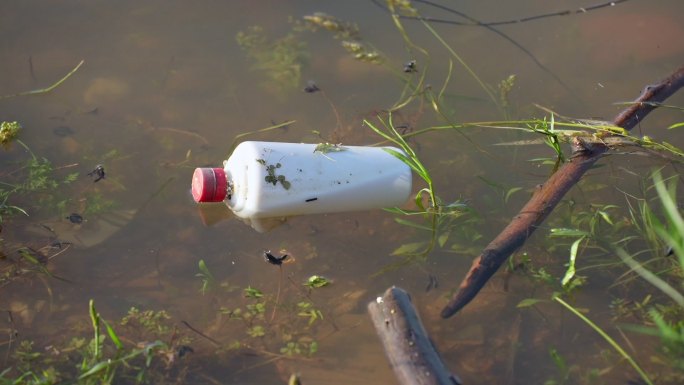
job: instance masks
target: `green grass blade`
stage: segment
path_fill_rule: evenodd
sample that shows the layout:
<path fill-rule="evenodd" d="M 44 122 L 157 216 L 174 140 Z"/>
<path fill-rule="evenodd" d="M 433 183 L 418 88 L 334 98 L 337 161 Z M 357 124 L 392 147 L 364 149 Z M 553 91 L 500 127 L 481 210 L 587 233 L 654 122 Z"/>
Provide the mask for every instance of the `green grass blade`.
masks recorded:
<path fill-rule="evenodd" d="M 449 45 L 432 27 L 429 23 L 422 19 L 420 20 L 425 27 L 447 50 L 466 70 L 471 76 L 480 86 L 487 94 L 493 103 L 500 109 L 502 109 L 498 99 L 489 88 L 471 68 Z"/>
<path fill-rule="evenodd" d="M 383 148 L 383 150 L 399 159 L 417 173 L 421 178 L 425 180 L 429 179 L 429 175 L 425 174 L 425 170 L 417 164 L 414 160 L 409 158 L 402 153 L 391 148 Z"/>
<path fill-rule="evenodd" d="M 682 218 L 674 198 L 676 197 L 675 186 L 677 186 L 673 183 L 668 187 L 663 180 L 661 173 L 658 171 L 653 173 L 652 179 L 653 178 L 655 187 L 666 214 L 679 234 L 684 234 L 684 218 Z"/>
<path fill-rule="evenodd" d="M 112 363 L 111 361 L 107 360 L 108 361 L 103 361 L 98 363 L 91 368 L 87 371 L 79 376 L 79 379 L 84 379 L 100 372 L 103 370 L 107 369 Z"/>
<path fill-rule="evenodd" d="M 634 271 L 651 284 L 667 295 L 680 306 L 684 308 L 684 296 L 666 282 L 634 260 L 623 248 L 614 248 L 614 252 L 621 258 L 623 262 L 627 265 Z"/>
<path fill-rule="evenodd" d="M 570 256 L 567 270 L 561 282 L 564 287 L 566 286 L 575 275 L 576 270 L 575 265 L 576 258 L 578 250 L 580 243 L 585 239 L 583 237 L 576 240 L 572 245 L 570 249 Z"/>
<path fill-rule="evenodd" d="M 642 378 L 646 384 L 653 385 L 653 383 L 650 379 L 647 374 L 634 360 L 631 356 L 624 351 L 624 349 L 604 331 L 589 319 L 559 297 L 555 296 L 553 299 L 558 302 L 592 328 L 607 342 L 625 359 L 626 359 Z"/>
<path fill-rule="evenodd" d="M 102 318 L 102 322 L 104 323 L 106 329 L 109 336 L 112 340 L 113 342 L 119 350 L 123 349 L 124 347 L 121 341 L 116 333 L 109 323 L 103 319 Z"/>
<path fill-rule="evenodd" d="M 432 231 L 432 228 L 428 226 L 422 225 L 411 221 L 405 220 L 401 218 L 395 218 L 395 221 L 400 224 L 410 227 L 422 230 L 431 231 Z"/>
<path fill-rule="evenodd" d="M 40 89 L 23 92 L 15 94 L 1 96 L 0 99 L 22 96 L 39 94 L 48 93 L 50 92 L 60 85 L 76 72 L 84 63 L 84 60 L 81 60 L 72 70 L 61 79 L 55 83 L 48 87 Z"/>
<path fill-rule="evenodd" d="M 92 324 L 94 331 L 94 346 L 93 358 L 96 362 L 100 359 L 101 355 L 100 329 L 100 317 L 95 308 L 94 304 L 94 300 L 91 299 L 89 302 L 89 311 Z"/>

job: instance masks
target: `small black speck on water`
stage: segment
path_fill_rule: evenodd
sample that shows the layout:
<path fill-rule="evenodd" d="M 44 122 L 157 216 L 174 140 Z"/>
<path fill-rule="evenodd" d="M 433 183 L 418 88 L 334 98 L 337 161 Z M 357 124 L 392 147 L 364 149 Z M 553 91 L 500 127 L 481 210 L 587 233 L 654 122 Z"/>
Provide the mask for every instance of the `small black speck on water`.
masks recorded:
<path fill-rule="evenodd" d="M 320 91 L 320 88 L 311 80 L 307 82 L 307 86 L 304 88 L 304 92 L 309 93 L 314 93 Z"/>
<path fill-rule="evenodd" d="M 289 256 L 286 254 L 280 257 L 277 257 L 270 253 L 270 251 L 265 251 L 264 254 L 265 260 L 271 264 L 276 265 L 282 265 L 283 261 Z"/>
<path fill-rule="evenodd" d="M 78 224 L 79 224 L 83 222 L 83 218 L 80 214 L 74 213 L 73 213 L 66 217 L 71 223 Z"/>
<path fill-rule="evenodd" d="M 406 73 L 412 73 L 417 72 L 417 65 L 416 60 L 412 60 L 410 61 L 405 63 L 404 66 L 403 71 Z"/>
<path fill-rule="evenodd" d="M 94 178 L 94 182 L 97 182 L 105 178 L 105 170 L 103 166 L 101 165 L 97 165 L 92 171 L 88 173 L 88 176 L 90 176 Z"/>

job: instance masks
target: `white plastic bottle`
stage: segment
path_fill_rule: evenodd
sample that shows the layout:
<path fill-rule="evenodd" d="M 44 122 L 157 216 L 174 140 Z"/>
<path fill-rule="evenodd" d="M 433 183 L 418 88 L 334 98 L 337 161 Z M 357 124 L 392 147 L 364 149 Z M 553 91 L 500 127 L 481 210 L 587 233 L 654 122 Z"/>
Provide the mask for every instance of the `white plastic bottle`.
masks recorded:
<path fill-rule="evenodd" d="M 398 206 L 406 202 L 411 191 L 412 177 L 410 168 L 400 160 L 379 147 L 347 146 L 324 144 L 285 143 L 248 141 L 239 144 L 222 168 L 197 168 L 193 174 L 192 195 L 196 202 L 225 202 L 236 215 L 243 218 L 271 218 L 307 214 L 352 211 Z"/>

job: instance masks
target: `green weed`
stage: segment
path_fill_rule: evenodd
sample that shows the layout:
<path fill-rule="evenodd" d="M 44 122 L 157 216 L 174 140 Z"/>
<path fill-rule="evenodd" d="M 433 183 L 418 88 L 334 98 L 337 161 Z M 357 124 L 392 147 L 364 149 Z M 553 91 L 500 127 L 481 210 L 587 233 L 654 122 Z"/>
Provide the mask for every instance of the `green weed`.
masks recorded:
<path fill-rule="evenodd" d="M 657 289 L 657 293 L 644 295 L 640 301 L 631 301 L 624 298 L 616 298 L 610 306 L 614 315 L 613 322 L 638 321 L 638 325 L 623 325 L 622 328 L 657 337 L 662 341 L 661 349 L 662 357 L 651 356 L 651 361 L 668 368 L 658 378 L 682 378 L 684 365 L 684 342 L 682 329 L 684 313 L 684 299 L 681 282 L 684 260 L 680 257 L 684 244 L 683 235 L 684 221 L 677 205 L 676 177 L 663 178 L 659 170 L 652 174 L 652 186 L 646 190 L 657 193 L 654 200 L 629 198 L 638 202 L 628 204 L 629 214 L 620 218 L 620 207 L 613 205 L 589 204 L 587 210 L 579 210 L 576 203 L 567 204 L 567 227 L 550 228 L 549 239 L 569 239 L 569 255 L 564 274 L 558 277 L 542 269 L 527 268 L 533 278 L 554 288 L 553 299 L 581 319 L 594 330 L 624 359 L 636 370 L 645 383 L 652 383 L 651 377 L 636 363 L 636 359 L 629 354 L 599 326 L 560 297 L 569 294 L 586 283 L 587 275 L 578 275 L 579 270 L 585 274 L 593 270 L 610 268 L 615 274 L 626 266 L 629 270 L 616 280 L 616 285 L 636 284 L 636 276 Z M 519 307 L 534 306 L 543 299 L 528 298 L 519 303 Z M 636 252 L 630 251 L 635 247 L 642 247 L 649 246 Z M 629 281 L 624 277 L 628 274 L 634 276 Z M 649 255 L 650 259 L 644 260 L 643 255 Z M 589 256 L 591 249 L 595 255 Z"/>
<path fill-rule="evenodd" d="M 70 173 L 58 178 L 55 168 L 48 159 L 35 156 L 20 140 L 19 143 L 27 149 L 31 157 L 11 172 L 6 182 L 0 182 L 0 219 L 1 223 L 4 217 L 19 213 L 29 215 L 29 209 L 13 203 L 9 204 L 10 200 L 19 199 L 28 202 L 31 207 L 38 207 L 61 215 L 70 199 L 59 196 L 60 188 L 71 184 L 78 178 L 78 173 Z"/>
<path fill-rule="evenodd" d="M 198 264 L 199 269 L 199 273 L 195 275 L 200 278 L 202 282 L 202 287 L 201 285 L 200 291 L 203 295 L 209 290 L 216 285 L 216 281 L 214 277 L 208 268 L 204 260 L 200 260 Z"/>
<path fill-rule="evenodd" d="M 14 121 L 12 122 L 2 121 L 0 124 L 0 144 L 6 146 L 16 139 L 22 127 L 18 122 Z"/>
<path fill-rule="evenodd" d="M 416 259 L 424 259 L 436 246 L 445 247 L 453 232 L 463 223 L 463 219 L 468 218 L 472 211 L 464 202 L 457 201 L 446 203 L 436 195 L 433 179 L 427 167 L 423 164 L 414 150 L 394 126 L 392 120 L 391 112 L 386 120 L 380 117 L 377 118 L 379 126 L 367 120 L 363 123 L 370 128 L 388 142 L 398 147 L 402 151 L 397 151 L 390 148 L 385 148 L 386 151 L 408 165 L 425 183 L 426 187 L 419 190 L 412 201 L 416 207 L 415 211 L 398 208 L 386 209 L 389 211 L 401 216 L 409 217 L 416 216 L 422 217 L 426 223 L 421 224 L 399 217 L 395 220 L 402 225 L 421 230 L 426 230 L 430 232 L 430 240 L 403 244 L 391 254 L 407 257 L 401 264 L 408 263 Z"/>
<path fill-rule="evenodd" d="M 89 306 L 89 312 L 92 330 L 92 337 L 72 337 L 64 342 L 53 344 L 44 348 L 37 348 L 34 342 L 27 340 L 22 340 L 13 352 L 7 368 L 0 372 L 0 384 L 5 385 L 14 384 L 47 385 L 67 383 L 88 385 L 93 384 L 136 383 L 163 383 L 183 380 L 184 371 L 172 372 L 168 368 L 178 365 L 183 354 L 178 353 L 188 349 L 189 338 L 178 334 L 177 330 L 168 325 L 168 316 L 165 312 L 143 311 L 132 309 L 119 325 L 129 332 L 125 337 L 116 332 L 114 326 L 101 317 L 91 300 Z M 144 342 L 151 334 L 157 338 L 154 342 Z"/>
<path fill-rule="evenodd" d="M 227 305 L 219 304 L 217 311 L 225 320 L 220 327 L 233 337 L 231 341 L 215 341 L 219 352 L 246 349 L 268 356 L 290 356 L 309 357 L 318 351 L 316 336 L 319 324 L 325 320 L 323 311 L 312 298 L 316 291 L 332 285 L 331 281 L 319 275 L 313 275 L 301 287 L 293 286 L 294 291 L 286 290 L 281 293 L 280 283 L 276 292 L 269 293 L 250 285 L 240 290 L 241 296 L 227 296 L 223 293 L 215 299 L 220 302 L 226 301 Z M 283 270 L 280 265 L 279 274 Z M 233 292 L 232 288 L 228 293 Z"/>

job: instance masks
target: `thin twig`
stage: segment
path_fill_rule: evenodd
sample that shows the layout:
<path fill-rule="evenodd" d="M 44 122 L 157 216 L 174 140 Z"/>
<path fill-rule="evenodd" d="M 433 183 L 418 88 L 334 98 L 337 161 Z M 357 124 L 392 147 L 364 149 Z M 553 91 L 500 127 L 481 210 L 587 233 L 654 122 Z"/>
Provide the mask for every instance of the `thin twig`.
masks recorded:
<path fill-rule="evenodd" d="M 553 17 L 581 14 L 600 9 L 614 6 L 620 3 L 623 3 L 629 0 L 614 0 L 590 6 L 553 12 L 525 17 L 515 19 L 511 19 L 499 21 L 476 21 L 470 18 L 466 14 L 452 12 L 469 21 L 461 21 L 450 19 L 435 18 L 427 16 L 419 17 L 430 22 L 454 25 L 463 26 L 478 26 L 483 27 L 507 25 L 516 24 Z M 430 1 L 424 0 L 413 0 L 417 3 L 422 3 L 439 8 L 444 7 Z M 418 19 L 418 17 L 403 15 L 400 17 L 407 19 Z"/>
<path fill-rule="evenodd" d="M 187 322 L 183 320 L 180 321 L 188 328 L 192 331 L 211 342 L 213 344 L 218 347 L 221 347 L 222 345 L 220 342 L 208 336 L 202 332 L 192 326 Z"/>
<path fill-rule="evenodd" d="M 410 15 L 400 14 L 395 16 L 399 18 L 410 20 L 417 20 L 430 23 L 439 23 L 460 26 L 472 26 L 483 27 L 498 35 L 520 50 L 533 61 L 535 65 L 554 79 L 565 89 L 574 96 L 576 96 L 570 87 L 556 74 L 537 59 L 535 55 L 507 34 L 493 27 L 502 25 L 515 24 L 551 17 L 579 14 L 611 6 L 628 1 L 629 0 L 619 0 L 608 2 L 586 7 L 581 7 L 575 10 L 565 10 L 527 17 L 509 20 L 490 22 L 484 22 L 455 9 L 429 0 L 415 0 L 416 3 L 421 3 L 455 15 L 467 21 L 461 21 L 450 19 L 444 19 L 421 15 Z M 386 11 L 390 11 L 389 8 L 381 4 L 379 0 L 370 0 L 376 5 Z"/>
<path fill-rule="evenodd" d="M 549 75 L 571 94 L 574 94 L 571 88 L 553 71 L 538 60 L 534 54 L 517 41 L 515 40 L 507 34 L 493 27 L 495 24 L 484 23 L 466 14 L 430 1 L 424 0 L 417 0 L 417 2 L 424 3 L 445 11 L 456 14 L 466 19 L 476 25 L 481 26 L 494 33 L 505 40 L 517 48 L 527 56 L 536 66 Z M 428 17 L 425 21 L 432 21 Z"/>

